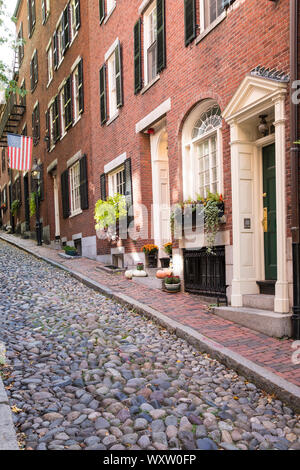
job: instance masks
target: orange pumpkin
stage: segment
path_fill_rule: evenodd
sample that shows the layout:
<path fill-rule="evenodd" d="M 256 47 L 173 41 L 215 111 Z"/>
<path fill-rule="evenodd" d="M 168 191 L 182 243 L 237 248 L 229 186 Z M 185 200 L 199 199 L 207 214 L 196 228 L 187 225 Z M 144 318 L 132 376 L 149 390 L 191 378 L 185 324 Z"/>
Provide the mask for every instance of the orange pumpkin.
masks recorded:
<path fill-rule="evenodd" d="M 158 270 L 156 274 L 156 277 L 159 279 L 163 279 L 172 274 L 172 271 L 168 269 L 164 270 Z"/>

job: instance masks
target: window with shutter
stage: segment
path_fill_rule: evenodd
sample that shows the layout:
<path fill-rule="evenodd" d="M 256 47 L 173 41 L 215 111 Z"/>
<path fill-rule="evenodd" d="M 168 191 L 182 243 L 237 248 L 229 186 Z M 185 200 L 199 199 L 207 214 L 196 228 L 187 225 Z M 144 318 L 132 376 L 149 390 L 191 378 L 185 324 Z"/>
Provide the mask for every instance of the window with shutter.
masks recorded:
<path fill-rule="evenodd" d="M 51 146 L 51 142 L 50 125 L 50 110 L 48 109 L 45 114 L 46 126 L 46 134 L 45 139 L 47 139 L 46 142 L 47 148 L 48 153 L 49 151 Z"/>
<path fill-rule="evenodd" d="M 23 80 L 20 87 L 21 92 L 20 95 L 20 105 L 26 107 L 26 92 L 25 79 L 23 79 Z"/>
<path fill-rule="evenodd" d="M 76 0 L 75 3 L 75 9 L 76 25 L 76 30 L 78 30 L 79 29 L 81 24 L 80 11 L 80 0 Z"/>
<path fill-rule="evenodd" d="M 40 118 L 39 107 L 39 103 L 36 103 L 38 104 L 34 107 L 32 115 L 32 126 L 33 144 L 36 146 L 40 138 Z"/>
<path fill-rule="evenodd" d="M 131 158 L 127 158 L 124 163 L 125 183 L 125 194 L 127 210 L 127 221 L 128 227 L 131 222 L 132 222 L 134 218 L 133 207 L 133 201 L 132 180 L 132 173 Z"/>
<path fill-rule="evenodd" d="M 49 16 L 50 12 L 50 0 L 42 0 L 42 23 L 45 24 Z"/>
<path fill-rule="evenodd" d="M 107 120 L 107 116 L 106 95 L 106 68 L 105 63 L 101 68 L 99 73 L 100 89 L 100 120 L 102 126 Z"/>
<path fill-rule="evenodd" d="M 118 112 L 117 107 L 117 99 L 116 76 L 116 71 L 117 67 L 116 62 L 117 58 L 116 57 L 115 50 L 108 59 L 107 61 L 108 79 L 108 88 L 109 118 L 113 118 L 117 113 Z"/>
<path fill-rule="evenodd" d="M 55 144 L 60 138 L 60 115 L 59 98 L 60 97 L 56 96 L 52 105 L 52 118 L 53 134 L 53 138 Z"/>
<path fill-rule="evenodd" d="M 224 10 L 224 4 L 223 0 L 201 0 L 200 7 L 200 21 L 201 31 L 203 31 L 209 27 L 223 12 Z"/>
<path fill-rule="evenodd" d="M 99 10 L 100 20 L 100 24 L 104 21 L 105 17 L 105 0 L 99 0 Z"/>
<path fill-rule="evenodd" d="M 78 92 L 79 110 L 79 114 L 82 114 L 84 110 L 84 97 L 83 78 L 83 60 L 82 58 L 78 65 Z"/>
<path fill-rule="evenodd" d="M 18 56 L 19 66 L 21 66 L 24 56 L 24 47 L 23 28 L 23 23 L 21 23 L 19 31 L 17 40 L 18 52 Z"/>
<path fill-rule="evenodd" d="M 118 45 L 115 50 L 115 70 L 116 90 L 116 100 L 117 108 L 121 107 L 123 104 L 123 100 L 122 79 L 122 52 L 120 43 L 119 41 Z"/>
<path fill-rule="evenodd" d="M 38 82 L 38 59 L 37 50 L 36 50 L 33 58 L 34 74 L 34 85 L 36 86 Z"/>
<path fill-rule="evenodd" d="M 157 73 L 161 72 L 166 66 L 166 51 L 165 28 L 165 0 L 157 0 Z"/>
<path fill-rule="evenodd" d="M 33 92 L 34 88 L 34 75 L 33 64 L 33 60 L 31 60 L 30 63 L 30 80 L 31 88 L 31 92 Z"/>
<path fill-rule="evenodd" d="M 157 74 L 157 9 L 157 1 L 154 1 L 149 7 L 144 14 L 143 18 L 144 32 L 143 38 L 144 44 L 144 74 L 145 84 L 149 84 L 156 78 Z"/>
<path fill-rule="evenodd" d="M 89 208 L 88 195 L 88 183 L 87 162 L 87 157 L 85 154 L 80 160 L 80 190 L 81 210 L 85 210 Z"/>
<path fill-rule="evenodd" d="M 196 0 L 184 0 L 184 9 L 185 31 L 185 43 L 186 47 L 188 45 L 195 39 L 196 35 Z"/>
<path fill-rule="evenodd" d="M 72 110 L 72 84 L 71 77 L 68 77 L 64 86 L 64 104 L 65 124 L 65 130 L 66 130 L 71 126 L 73 121 Z"/>
<path fill-rule="evenodd" d="M 53 78 L 53 56 L 52 45 L 51 42 L 47 50 L 47 67 L 48 85 L 49 85 Z"/>
<path fill-rule="evenodd" d="M 53 51 L 54 69 L 56 70 L 58 66 L 58 43 L 57 32 L 56 30 L 53 36 Z"/>
<path fill-rule="evenodd" d="M 136 23 L 134 27 L 134 93 L 136 94 L 141 90 L 142 86 L 142 78 L 141 55 L 141 19 L 139 19 Z"/>
<path fill-rule="evenodd" d="M 62 20 L 62 54 L 64 55 L 69 46 L 70 42 L 70 33 L 69 14 L 69 4 L 68 4 L 65 9 L 63 13 Z"/>
<path fill-rule="evenodd" d="M 76 163 L 69 168 L 69 173 L 70 195 L 70 212 L 71 216 L 78 215 L 81 211 L 81 195 L 80 172 L 80 161 L 77 161 Z"/>
<path fill-rule="evenodd" d="M 36 9 L 35 0 L 27 0 L 28 16 L 28 36 L 31 37 L 34 31 L 34 27 L 36 22 Z"/>
<path fill-rule="evenodd" d="M 69 217 L 70 213 L 69 189 L 69 171 L 67 168 L 61 175 L 61 194 L 62 198 L 63 218 L 65 219 Z"/>

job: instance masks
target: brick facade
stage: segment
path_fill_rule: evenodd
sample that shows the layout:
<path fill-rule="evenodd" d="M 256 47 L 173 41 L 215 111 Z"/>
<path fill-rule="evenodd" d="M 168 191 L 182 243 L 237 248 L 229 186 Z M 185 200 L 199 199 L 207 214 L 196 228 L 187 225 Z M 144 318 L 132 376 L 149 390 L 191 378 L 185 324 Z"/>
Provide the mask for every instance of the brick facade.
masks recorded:
<path fill-rule="evenodd" d="M 261 65 L 289 73 L 289 1 L 272 2 L 267 0 L 234 0 L 212 30 L 201 33 L 197 27 L 196 36 L 186 47 L 185 40 L 184 1 L 165 0 L 165 29 L 166 65 L 153 85 L 134 94 L 134 26 L 151 2 L 136 0 L 117 0 L 115 8 L 100 24 L 98 0 L 81 1 L 81 23 L 77 36 L 67 52 L 49 87 L 47 87 L 46 47 L 52 36 L 66 2 L 51 0 L 51 10 L 46 25 L 42 24 L 41 0 L 36 2 L 36 24 L 32 37 L 28 40 L 27 2 L 21 0 L 18 12 L 17 32 L 23 21 L 23 31 L 26 41 L 23 61 L 20 68 L 19 81 L 25 80 L 27 91 L 30 83 L 30 60 L 34 50 L 38 49 L 38 84 L 33 94 L 29 91 L 26 97 L 26 112 L 20 124 L 19 132 L 27 122 L 28 135 L 31 135 L 31 116 L 34 104 L 38 99 L 40 106 L 40 141 L 34 148 L 34 156 L 44 163 L 45 198 L 41 208 L 44 227 L 50 226 L 49 241 L 53 241 L 55 236 L 53 181 L 46 168 L 57 158 L 57 171 L 60 195 L 60 176 L 67 167 L 67 161 L 79 152 L 87 155 L 88 169 L 89 209 L 74 217 L 62 218 L 62 202 L 59 196 L 60 212 L 60 237 L 70 242 L 75 234 L 82 234 L 82 238 L 95 236 L 93 212 L 95 203 L 100 197 L 100 175 L 104 173 L 104 166 L 126 152 L 126 157 L 131 158 L 133 197 L 134 206 L 143 203 L 149 211 L 148 223 L 151 227 L 151 205 L 153 201 L 153 190 L 150 137 L 144 132 L 136 132 L 136 124 L 167 100 L 171 100 L 170 110 L 162 117 L 168 137 L 168 149 L 170 201 L 173 205 L 183 199 L 182 170 L 182 130 L 186 119 L 193 108 L 202 100 L 213 99 L 224 110 L 244 78 L 256 66 Z M 47 152 L 44 138 L 46 134 L 45 115 L 48 103 L 56 95 L 59 85 L 70 73 L 72 65 L 79 55 L 83 60 L 84 111 L 80 119 L 55 146 L 51 152 Z M 106 62 L 105 55 L 117 38 L 120 42 L 122 54 L 122 78 L 123 104 L 118 110 L 118 117 L 100 126 L 99 68 Z M 232 204 L 230 134 L 229 125 L 223 120 L 222 128 L 223 182 L 226 222 L 222 229 L 229 234 L 228 245 L 232 247 Z M 287 236 L 290 237 L 291 214 L 290 199 L 289 124 L 286 120 L 286 186 Z M 130 240 L 123 242 L 125 253 L 139 252 L 143 244 L 154 239 L 147 238 L 134 242 Z M 97 239 L 94 254 L 103 258 L 111 253 L 110 243 Z M 24 200 L 17 216 L 19 221 L 25 222 Z M 201 24 L 199 1 L 196 0 L 196 25 Z M 143 220 L 136 214 L 136 231 L 142 230 Z M 8 182 L 7 172 L 1 173 L 0 186 Z M 3 225 L 9 222 L 9 210 L 2 214 Z M 285 110 L 288 119 L 289 113 L 289 93 L 288 89 Z M 34 217 L 29 228 L 34 231 Z M 142 52 L 144 22 L 142 22 Z M 156 120 L 148 128 L 157 125 Z"/>

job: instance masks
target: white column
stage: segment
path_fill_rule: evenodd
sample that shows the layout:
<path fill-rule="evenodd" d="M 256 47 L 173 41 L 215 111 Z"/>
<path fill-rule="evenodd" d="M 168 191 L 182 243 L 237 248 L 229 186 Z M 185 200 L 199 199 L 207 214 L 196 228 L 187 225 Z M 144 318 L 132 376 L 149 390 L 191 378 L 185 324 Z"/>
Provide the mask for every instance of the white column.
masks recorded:
<path fill-rule="evenodd" d="M 274 124 L 275 128 L 276 180 L 276 208 L 277 230 L 277 280 L 275 288 L 275 294 L 274 311 L 280 313 L 289 313 L 289 307 L 288 283 L 287 276 L 287 252 L 286 217 L 286 166 L 285 147 L 286 143 L 285 136 L 285 95 L 281 94 L 274 98 L 275 112 L 275 120 Z"/>
<path fill-rule="evenodd" d="M 240 220 L 239 195 L 240 191 L 239 184 L 239 153 L 238 130 L 237 124 L 234 122 L 230 122 L 231 146 L 231 176 L 232 198 L 232 220 L 233 242 L 233 273 L 232 286 L 231 305 L 237 307 L 241 307 L 243 303 L 241 287 L 241 271 L 240 248 Z"/>

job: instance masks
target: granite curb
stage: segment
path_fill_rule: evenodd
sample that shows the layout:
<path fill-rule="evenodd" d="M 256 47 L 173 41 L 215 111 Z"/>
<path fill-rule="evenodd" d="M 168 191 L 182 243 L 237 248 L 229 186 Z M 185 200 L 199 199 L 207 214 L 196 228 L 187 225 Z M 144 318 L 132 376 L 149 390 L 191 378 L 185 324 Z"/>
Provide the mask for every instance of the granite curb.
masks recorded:
<path fill-rule="evenodd" d="M 229 368 L 233 369 L 258 386 L 269 393 L 273 393 L 281 400 L 298 413 L 300 413 L 300 388 L 263 367 L 253 362 L 205 336 L 193 329 L 174 320 L 154 309 L 122 293 L 114 291 L 103 285 L 59 263 L 37 253 L 29 248 L 17 243 L 17 241 L 9 239 L 0 234 L 0 239 L 9 243 L 48 263 L 53 266 L 67 272 L 73 277 L 89 287 L 151 319 L 179 337 L 185 340 L 202 352 L 208 353 L 211 357 L 218 360 Z"/>
<path fill-rule="evenodd" d="M 11 409 L 10 407 L 8 398 L 1 378 L 0 376 L 0 450 L 19 450 L 16 433 L 13 422 Z"/>

